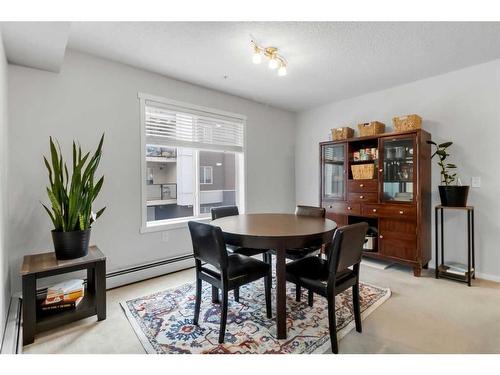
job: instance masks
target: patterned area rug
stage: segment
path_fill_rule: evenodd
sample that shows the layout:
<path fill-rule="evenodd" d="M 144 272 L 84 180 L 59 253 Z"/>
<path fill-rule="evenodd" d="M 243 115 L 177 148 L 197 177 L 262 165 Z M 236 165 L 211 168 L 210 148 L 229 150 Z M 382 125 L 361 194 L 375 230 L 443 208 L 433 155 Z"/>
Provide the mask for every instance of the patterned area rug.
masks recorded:
<path fill-rule="evenodd" d="M 323 353 L 330 348 L 327 313 L 327 303 L 325 298 L 315 295 L 313 307 L 308 307 L 306 290 L 303 294 L 302 302 L 295 302 L 295 286 L 287 282 L 287 339 L 280 340 L 276 339 L 276 327 L 274 319 L 268 319 L 265 314 L 264 281 L 260 280 L 240 288 L 240 302 L 235 302 L 230 291 L 226 334 L 224 344 L 218 344 L 218 336 L 220 313 L 219 304 L 211 304 L 211 287 L 204 281 L 199 326 L 194 326 L 192 322 L 195 300 L 195 284 L 191 283 L 175 288 L 123 302 L 121 306 L 147 353 L 172 354 L 190 353 L 194 354 L 213 353 L 261 353 Z M 336 297 L 337 336 L 339 340 L 354 328 L 351 288 Z M 362 320 L 391 296 L 390 290 L 364 283 L 360 283 L 360 289 Z M 273 287 L 273 308 L 275 308 L 274 289 Z"/>

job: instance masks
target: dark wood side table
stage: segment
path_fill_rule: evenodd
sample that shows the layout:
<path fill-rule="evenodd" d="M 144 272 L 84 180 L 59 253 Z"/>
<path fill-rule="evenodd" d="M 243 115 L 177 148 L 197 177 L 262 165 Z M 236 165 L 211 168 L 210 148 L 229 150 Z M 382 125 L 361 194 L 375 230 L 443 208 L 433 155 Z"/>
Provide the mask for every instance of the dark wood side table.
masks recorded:
<path fill-rule="evenodd" d="M 25 256 L 21 267 L 22 287 L 23 331 L 23 346 L 34 342 L 35 334 L 44 331 L 81 319 L 96 315 L 99 321 L 106 319 L 106 258 L 96 246 L 91 246 L 87 256 L 70 260 L 57 260 L 54 252 L 43 253 Z M 37 279 L 67 273 L 87 269 L 87 282 L 84 298 L 75 309 L 49 314 L 38 314 L 36 305 L 37 295 Z"/>
<path fill-rule="evenodd" d="M 471 286 L 471 279 L 475 279 L 475 264 L 474 231 L 474 206 L 458 207 L 452 207 L 439 205 L 435 207 L 435 263 L 436 261 L 435 275 L 436 279 L 441 277 L 451 279 L 458 281 L 464 282 Z M 444 254 L 444 209 L 467 211 L 467 273 L 463 276 L 447 272 L 444 266 L 445 265 Z M 441 254 L 441 261 L 439 258 L 439 254 Z M 439 233 L 439 227 L 440 229 L 440 236 Z"/>

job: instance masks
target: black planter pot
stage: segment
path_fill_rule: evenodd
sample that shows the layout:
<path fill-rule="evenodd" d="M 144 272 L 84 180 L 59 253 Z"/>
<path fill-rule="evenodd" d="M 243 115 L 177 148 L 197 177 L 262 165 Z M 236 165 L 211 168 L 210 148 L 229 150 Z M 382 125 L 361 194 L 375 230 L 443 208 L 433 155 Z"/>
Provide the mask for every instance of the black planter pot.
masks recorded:
<path fill-rule="evenodd" d="M 439 185 L 439 192 L 442 206 L 457 207 L 465 207 L 467 204 L 467 199 L 469 190 L 469 186 L 451 186 Z"/>
<path fill-rule="evenodd" d="M 90 240 L 91 228 L 84 231 L 78 231 L 64 232 L 52 230 L 52 235 L 56 257 L 58 260 L 65 260 L 79 258 L 87 255 Z"/>

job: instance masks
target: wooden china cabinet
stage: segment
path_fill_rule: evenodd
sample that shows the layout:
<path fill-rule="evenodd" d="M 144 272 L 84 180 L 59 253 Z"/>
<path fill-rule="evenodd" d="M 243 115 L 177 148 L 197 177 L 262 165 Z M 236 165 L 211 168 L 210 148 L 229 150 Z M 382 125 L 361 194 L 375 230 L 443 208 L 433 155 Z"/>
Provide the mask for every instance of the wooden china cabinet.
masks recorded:
<path fill-rule="evenodd" d="M 372 250 L 363 252 L 365 257 L 388 260 L 412 266 L 415 276 L 420 276 L 422 268 L 426 268 L 431 257 L 431 150 L 426 141 L 431 139 L 430 134 L 422 129 L 397 133 L 387 133 L 338 141 L 320 142 L 320 205 L 326 209 L 327 217 L 337 222 L 339 226 L 365 221 L 369 223 L 371 232 L 377 239 Z M 373 179 L 353 179 L 352 165 L 374 164 Z"/>

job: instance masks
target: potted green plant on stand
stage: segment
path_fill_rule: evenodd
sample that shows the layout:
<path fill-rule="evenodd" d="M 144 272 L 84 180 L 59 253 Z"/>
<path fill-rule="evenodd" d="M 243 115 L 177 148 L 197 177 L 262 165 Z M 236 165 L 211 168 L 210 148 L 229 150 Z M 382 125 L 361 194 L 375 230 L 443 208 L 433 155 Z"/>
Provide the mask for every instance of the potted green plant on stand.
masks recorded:
<path fill-rule="evenodd" d="M 441 183 L 438 187 L 442 206 L 461 207 L 465 207 L 467 204 L 467 199 L 469 190 L 469 186 L 463 186 L 458 184 L 459 180 L 456 173 L 452 171 L 458 167 L 455 164 L 447 163 L 446 160 L 450 155 L 446 150 L 454 143 L 450 142 L 446 142 L 439 144 L 432 141 L 426 141 L 435 147 L 435 151 L 430 158 L 438 157 L 439 159 L 438 164 L 440 168 Z"/>
<path fill-rule="evenodd" d="M 83 155 L 81 147 L 73 142 L 72 169 L 70 177 L 67 165 L 63 158 L 59 144 L 56 145 L 50 136 L 50 163 L 44 155 L 44 161 L 49 177 L 49 186 L 47 186 L 47 192 L 51 205 L 51 209 L 42 204 L 50 217 L 54 226 L 52 233 L 56 259 L 72 259 L 87 256 L 92 223 L 100 217 L 106 208 L 99 209 L 95 214 L 92 210 L 92 205 L 101 190 L 104 180 L 104 175 L 95 182 L 95 174 L 101 158 L 104 133 L 95 152 L 91 157 L 89 152 Z"/>

